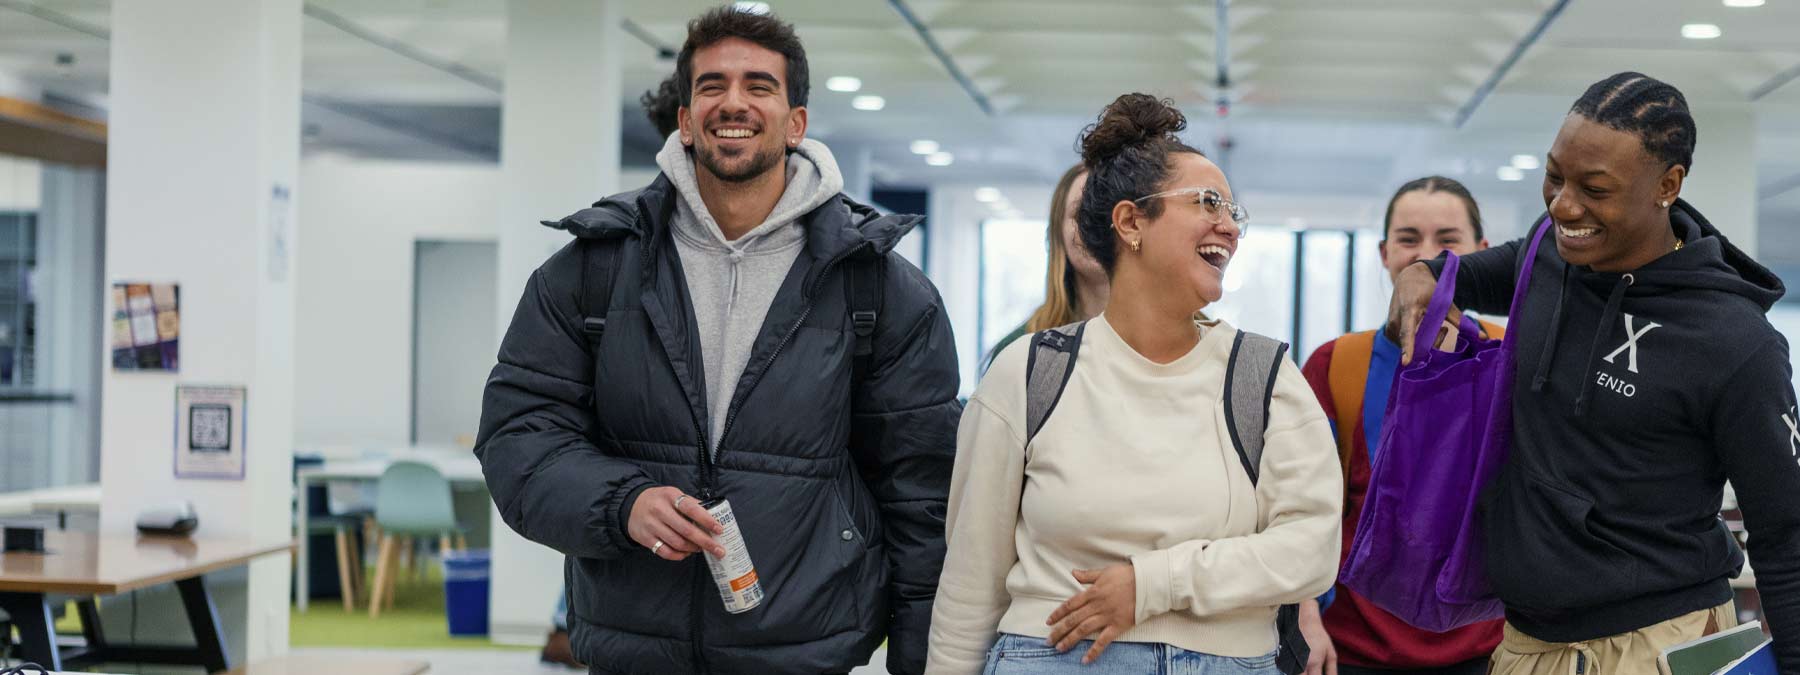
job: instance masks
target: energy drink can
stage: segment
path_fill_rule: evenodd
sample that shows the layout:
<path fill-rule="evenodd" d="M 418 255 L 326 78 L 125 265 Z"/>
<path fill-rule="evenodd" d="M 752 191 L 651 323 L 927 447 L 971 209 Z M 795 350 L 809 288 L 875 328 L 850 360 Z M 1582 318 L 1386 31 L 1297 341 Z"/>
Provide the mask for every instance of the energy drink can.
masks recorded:
<path fill-rule="evenodd" d="M 717 543 L 725 549 L 725 557 L 716 557 L 709 551 L 704 554 L 726 610 L 733 614 L 746 612 L 760 605 L 764 596 L 744 540 L 729 502 L 721 498 L 705 502 L 700 505 L 723 527 L 723 533 L 715 536 Z"/>

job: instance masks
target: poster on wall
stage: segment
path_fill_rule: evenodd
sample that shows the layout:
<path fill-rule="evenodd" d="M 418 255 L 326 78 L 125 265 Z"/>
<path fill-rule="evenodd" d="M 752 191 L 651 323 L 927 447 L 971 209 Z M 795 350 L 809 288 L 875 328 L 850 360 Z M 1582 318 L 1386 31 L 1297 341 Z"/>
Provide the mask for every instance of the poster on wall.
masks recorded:
<path fill-rule="evenodd" d="M 239 386 L 193 386 L 183 385 L 176 388 L 176 418 L 175 477 L 180 478 L 197 478 L 243 480 L 245 473 L 246 409 L 246 388 Z"/>
<path fill-rule="evenodd" d="M 289 260 L 289 238 L 292 207 L 291 190 L 287 187 L 278 183 L 271 188 L 269 208 L 269 256 L 267 267 L 269 281 L 279 283 L 286 282 L 288 278 Z"/>
<path fill-rule="evenodd" d="M 145 283 L 115 282 L 112 286 L 113 325 L 112 356 L 113 369 L 123 371 L 140 370 L 178 372 L 179 368 L 179 285 L 174 283 Z"/>

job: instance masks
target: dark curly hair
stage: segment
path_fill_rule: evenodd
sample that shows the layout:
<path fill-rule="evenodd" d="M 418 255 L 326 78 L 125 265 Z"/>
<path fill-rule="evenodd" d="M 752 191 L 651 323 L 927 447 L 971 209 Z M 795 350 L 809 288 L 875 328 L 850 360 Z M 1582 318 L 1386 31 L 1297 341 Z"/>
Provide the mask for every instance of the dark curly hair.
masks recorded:
<path fill-rule="evenodd" d="M 1112 221 L 1112 211 L 1117 202 L 1134 200 L 1159 191 L 1171 172 L 1171 155 L 1182 152 L 1205 155 L 1181 141 L 1177 134 L 1186 128 L 1186 119 L 1170 100 L 1139 93 L 1130 93 L 1119 97 L 1102 111 L 1097 121 L 1082 130 L 1078 147 L 1089 176 L 1077 213 L 1078 228 L 1083 244 L 1111 275 L 1117 255 L 1117 241 Z M 1146 214 L 1153 218 L 1160 215 L 1162 204 L 1157 200 L 1143 204 Z"/>
<path fill-rule="evenodd" d="M 681 105 L 690 105 L 692 100 L 693 70 L 693 56 L 696 51 L 730 38 L 740 38 L 781 54 L 786 60 L 785 84 L 789 106 L 796 108 L 806 106 L 810 89 L 808 64 L 805 50 L 792 25 L 781 20 L 773 13 L 753 13 L 739 9 L 732 5 L 724 5 L 708 11 L 688 24 L 688 35 L 678 55 L 677 72 Z"/>
<path fill-rule="evenodd" d="M 1637 72 L 1622 72 L 1591 85 L 1569 111 L 1610 128 L 1637 135 L 1647 153 L 1663 162 L 1665 168 L 1679 165 L 1690 170 L 1696 141 L 1697 129 L 1684 95 L 1674 86 Z"/>
<path fill-rule="evenodd" d="M 647 117 L 661 138 L 665 138 L 679 129 L 679 109 L 682 104 L 678 76 L 672 74 L 656 87 L 645 91 L 639 99 Z"/>

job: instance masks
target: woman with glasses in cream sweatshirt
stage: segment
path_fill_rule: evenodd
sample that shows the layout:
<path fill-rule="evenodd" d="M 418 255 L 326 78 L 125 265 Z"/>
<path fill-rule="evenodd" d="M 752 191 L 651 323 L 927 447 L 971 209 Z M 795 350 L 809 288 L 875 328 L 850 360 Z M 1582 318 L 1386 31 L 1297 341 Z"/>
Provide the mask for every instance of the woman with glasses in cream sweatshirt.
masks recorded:
<path fill-rule="evenodd" d="M 1176 136 L 1186 125 L 1180 111 L 1150 96 L 1130 93 L 1110 104 L 1080 142 L 1089 177 L 1077 216 L 1083 243 L 1106 268 L 1113 289 L 1108 307 L 1084 326 L 1076 360 L 1052 413 L 1026 444 L 1026 377 L 1032 340 L 1021 340 L 998 356 L 962 417 L 947 517 L 948 552 L 933 610 L 928 673 L 1145 673 L 1268 674 L 1276 669 L 1278 606 L 1318 596 L 1332 585 L 1337 567 L 1342 484 L 1329 425 L 1298 367 L 1283 359 L 1271 393 L 1258 482 L 1250 480 L 1226 431 L 1223 387 L 1236 329 L 1221 321 L 1194 321 L 1195 313 L 1221 297 L 1223 276 L 1247 219 L 1219 168 Z"/>

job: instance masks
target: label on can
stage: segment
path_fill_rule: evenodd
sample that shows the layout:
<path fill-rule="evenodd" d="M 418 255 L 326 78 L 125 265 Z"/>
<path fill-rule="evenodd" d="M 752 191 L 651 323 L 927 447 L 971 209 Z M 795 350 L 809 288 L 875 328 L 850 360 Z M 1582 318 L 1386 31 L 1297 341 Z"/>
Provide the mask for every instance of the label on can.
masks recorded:
<path fill-rule="evenodd" d="M 710 552 L 704 552 L 711 573 L 727 611 L 736 615 L 759 606 L 764 596 L 744 540 L 729 502 L 722 498 L 701 504 L 722 527 L 724 532 L 713 537 L 725 550 L 725 557 L 716 557 Z"/>

